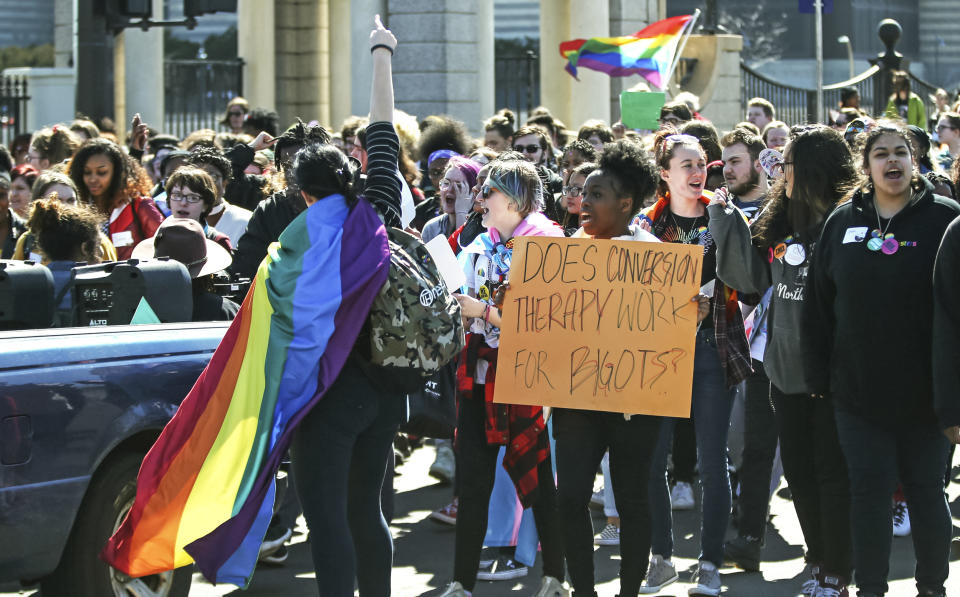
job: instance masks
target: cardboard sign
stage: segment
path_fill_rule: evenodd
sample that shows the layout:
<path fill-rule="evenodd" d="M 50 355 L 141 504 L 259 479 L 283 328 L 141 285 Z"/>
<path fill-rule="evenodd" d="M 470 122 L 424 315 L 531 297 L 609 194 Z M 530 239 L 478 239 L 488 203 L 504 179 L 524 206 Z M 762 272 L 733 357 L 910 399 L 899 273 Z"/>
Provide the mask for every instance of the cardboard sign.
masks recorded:
<path fill-rule="evenodd" d="M 504 301 L 494 402 L 524 404 L 689 418 L 693 375 L 697 304 L 690 301 L 700 290 L 703 249 L 698 245 L 545 237 L 518 237 L 514 247 L 509 290 Z"/>
<path fill-rule="evenodd" d="M 621 121 L 625 127 L 632 129 L 657 130 L 659 125 L 660 110 L 665 103 L 665 92 L 644 92 L 622 91 L 620 97 Z"/>

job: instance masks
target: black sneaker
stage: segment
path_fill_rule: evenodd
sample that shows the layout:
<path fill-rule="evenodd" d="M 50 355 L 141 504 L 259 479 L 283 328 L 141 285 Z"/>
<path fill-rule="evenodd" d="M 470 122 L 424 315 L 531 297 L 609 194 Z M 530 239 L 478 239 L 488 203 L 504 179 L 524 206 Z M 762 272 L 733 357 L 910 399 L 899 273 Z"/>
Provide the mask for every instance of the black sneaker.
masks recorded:
<path fill-rule="evenodd" d="M 478 569 L 477 579 L 490 581 L 505 580 L 509 580 L 523 577 L 528 574 L 528 567 L 505 555 L 499 555 L 489 566 Z"/>
<path fill-rule="evenodd" d="M 259 558 L 259 562 L 270 565 L 278 566 L 283 564 L 288 557 L 288 550 L 286 545 L 281 544 L 281 546 L 270 554 Z"/>
<path fill-rule="evenodd" d="M 762 542 L 758 539 L 743 536 L 739 536 L 734 539 L 724 543 L 724 549 L 725 559 L 740 568 L 747 571 L 759 571 L 761 547 Z"/>

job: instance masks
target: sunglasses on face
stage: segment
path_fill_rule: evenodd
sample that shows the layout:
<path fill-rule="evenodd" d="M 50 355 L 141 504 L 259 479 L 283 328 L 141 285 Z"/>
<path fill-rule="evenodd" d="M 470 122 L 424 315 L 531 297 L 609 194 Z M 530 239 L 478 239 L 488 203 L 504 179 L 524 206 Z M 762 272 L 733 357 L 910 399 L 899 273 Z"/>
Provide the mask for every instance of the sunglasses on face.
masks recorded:
<path fill-rule="evenodd" d="M 521 153 L 530 154 L 535 154 L 541 149 L 540 145 L 536 144 L 530 144 L 526 145 L 516 145 L 513 147 L 514 151 Z"/>

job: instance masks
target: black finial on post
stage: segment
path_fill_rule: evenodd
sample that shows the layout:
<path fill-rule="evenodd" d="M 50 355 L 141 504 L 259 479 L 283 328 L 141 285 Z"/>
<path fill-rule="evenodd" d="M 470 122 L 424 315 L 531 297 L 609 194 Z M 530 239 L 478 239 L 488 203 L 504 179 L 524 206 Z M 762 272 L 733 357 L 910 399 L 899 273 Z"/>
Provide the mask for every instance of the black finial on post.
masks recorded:
<path fill-rule="evenodd" d="M 877 32 L 878 36 L 885 46 L 886 50 L 878 55 L 879 60 L 885 68 L 892 70 L 897 70 L 901 68 L 903 58 L 902 54 L 896 51 L 895 46 L 900 39 L 902 34 L 902 27 L 896 20 L 887 18 L 880 22 Z"/>

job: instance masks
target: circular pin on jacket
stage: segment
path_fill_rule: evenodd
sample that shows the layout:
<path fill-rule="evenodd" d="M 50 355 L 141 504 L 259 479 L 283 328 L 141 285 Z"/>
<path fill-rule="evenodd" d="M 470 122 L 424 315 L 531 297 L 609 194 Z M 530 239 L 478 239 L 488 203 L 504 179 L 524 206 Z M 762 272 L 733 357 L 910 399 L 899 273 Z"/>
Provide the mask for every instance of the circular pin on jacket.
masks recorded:
<path fill-rule="evenodd" d="M 887 255 L 891 255 L 897 252 L 899 248 L 899 242 L 894 238 L 888 238 L 883 241 L 881 249 L 883 253 Z"/>
<path fill-rule="evenodd" d="M 786 262 L 791 265 L 796 266 L 803 264 L 806 259 L 806 253 L 802 244 L 797 243 L 789 245 L 786 250 L 785 259 Z"/>

